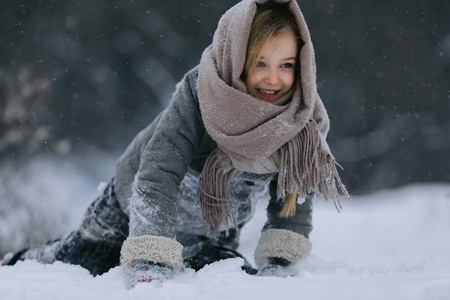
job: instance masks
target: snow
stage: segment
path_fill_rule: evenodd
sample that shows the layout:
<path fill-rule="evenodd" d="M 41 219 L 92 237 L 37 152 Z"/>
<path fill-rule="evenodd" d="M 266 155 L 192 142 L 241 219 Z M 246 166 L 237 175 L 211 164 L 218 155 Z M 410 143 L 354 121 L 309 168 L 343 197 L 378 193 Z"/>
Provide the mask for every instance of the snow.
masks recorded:
<path fill-rule="evenodd" d="M 33 261 L 20 262 L 14 266 L 0 268 L 0 283 L 1 299 L 25 299 L 29 300 L 46 299 L 160 299 L 207 300 L 236 299 L 383 299 L 407 300 L 422 299 L 450 299 L 450 184 L 416 184 L 363 196 L 356 196 L 342 200 L 343 210 L 338 214 L 331 202 L 326 203 L 320 198 L 315 199 L 314 218 L 314 228 L 311 238 L 314 247 L 311 256 L 291 268 L 298 274 L 287 278 L 249 276 L 241 270 L 242 259 L 232 259 L 221 261 L 208 266 L 198 272 L 187 270 L 177 275 L 170 281 L 141 284 L 128 291 L 121 267 L 117 267 L 101 276 L 93 277 L 83 268 L 58 262 L 52 265 L 43 265 Z M 265 220 L 266 198 L 258 203 L 256 217 L 241 231 L 241 244 L 239 250 L 253 263 L 252 254 L 260 235 L 260 229 Z"/>
<path fill-rule="evenodd" d="M 80 154 L 80 157 L 65 158 L 59 158 L 49 155 L 41 155 L 32 160 L 13 160 L 4 165 L 2 160 L 0 164 L 0 254 L 9 251 L 18 251 L 29 245 L 57 238 L 71 230 L 79 226 L 83 215 L 91 201 L 100 194 L 101 185 L 97 179 L 101 177 L 103 181 L 109 182 L 114 169 L 114 160 L 109 155 L 88 149 L 87 153 Z"/>

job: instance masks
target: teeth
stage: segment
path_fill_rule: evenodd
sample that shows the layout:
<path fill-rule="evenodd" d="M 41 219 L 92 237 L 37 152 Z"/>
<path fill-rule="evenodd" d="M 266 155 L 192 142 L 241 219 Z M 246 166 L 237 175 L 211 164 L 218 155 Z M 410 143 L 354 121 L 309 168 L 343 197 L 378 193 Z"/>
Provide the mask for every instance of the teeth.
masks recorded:
<path fill-rule="evenodd" d="M 266 90 L 259 89 L 260 92 L 266 94 L 271 95 L 276 93 L 276 91 Z"/>

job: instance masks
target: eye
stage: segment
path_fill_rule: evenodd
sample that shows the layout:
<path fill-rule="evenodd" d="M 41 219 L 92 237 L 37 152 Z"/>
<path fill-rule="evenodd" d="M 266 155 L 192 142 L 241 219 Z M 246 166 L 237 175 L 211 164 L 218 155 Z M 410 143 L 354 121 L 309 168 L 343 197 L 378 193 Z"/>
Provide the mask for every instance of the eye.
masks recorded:
<path fill-rule="evenodd" d="M 293 68 L 294 65 L 291 63 L 285 63 L 280 66 L 283 68 Z"/>
<path fill-rule="evenodd" d="M 266 65 L 262 62 L 260 61 L 259 61 L 257 62 L 256 62 L 255 66 L 258 67 L 262 67 Z"/>

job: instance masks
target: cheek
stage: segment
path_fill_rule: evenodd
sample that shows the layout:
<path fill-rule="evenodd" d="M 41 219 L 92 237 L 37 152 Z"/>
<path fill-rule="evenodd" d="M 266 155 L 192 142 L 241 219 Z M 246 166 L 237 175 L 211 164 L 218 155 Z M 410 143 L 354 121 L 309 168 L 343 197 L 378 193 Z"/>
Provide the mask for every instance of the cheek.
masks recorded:
<path fill-rule="evenodd" d="M 294 83 L 295 78 L 294 73 L 294 72 L 286 74 L 285 73 L 284 79 L 284 83 L 287 88 L 291 88 Z"/>
<path fill-rule="evenodd" d="M 257 81 L 254 74 L 253 75 L 249 75 L 245 81 L 245 85 L 246 85 L 248 91 L 250 91 L 254 86 L 257 82 Z"/>

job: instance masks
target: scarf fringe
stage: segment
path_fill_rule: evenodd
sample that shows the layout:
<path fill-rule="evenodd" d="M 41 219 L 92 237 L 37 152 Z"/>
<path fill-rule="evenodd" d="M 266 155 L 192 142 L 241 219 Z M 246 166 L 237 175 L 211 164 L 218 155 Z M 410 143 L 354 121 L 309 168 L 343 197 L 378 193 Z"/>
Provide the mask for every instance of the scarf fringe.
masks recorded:
<path fill-rule="evenodd" d="M 343 169 L 335 160 L 329 152 L 323 149 L 322 141 L 315 120 L 310 120 L 301 132 L 280 149 L 281 153 L 280 167 L 277 190 L 278 198 L 284 198 L 285 195 L 298 191 L 301 197 L 306 197 L 307 193 L 314 191 L 321 193 L 326 201 L 331 198 L 338 212 L 342 207 L 339 200 L 340 197 L 349 197 L 348 193 L 339 176 L 336 165 Z"/>
<path fill-rule="evenodd" d="M 240 173 L 232 168 L 228 156 L 217 148 L 210 155 L 206 161 L 202 171 L 199 177 L 198 202 L 201 206 L 204 226 L 207 234 L 217 239 L 219 236 L 221 223 L 225 224 L 226 228 L 226 234 L 228 237 L 228 228 L 231 223 L 238 230 L 235 214 L 235 208 L 238 204 L 232 198 L 228 188 L 228 182 Z"/>
<path fill-rule="evenodd" d="M 278 177 L 277 193 L 280 200 L 287 194 L 297 193 L 302 197 L 306 197 L 307 193 L 314 191 L 322 194 L 326 201 L 331 198 L 338 212 L 342 209 L 339 198 L 349 196 L 347 191 L 339 176 L 336 166 L 342 168 L 324 146 L 319 132 L 317 124 L 314 120 L 310 120 L 301 132 L 280 148 L 280 167 Z M 217 239 L 220 233 L 220 224 L 224 223 L 228 236 L 228 228 L 232 223 L 238 231 L 235 213 L 238 203 L 234 201 L 228 188 L 228 183 L 242 173 L 233 167 L 227 154 L 218 148 L 208 156 L 199 178 L 198 201 L 201 205 L 203 222 L 207 234 Z"/>

